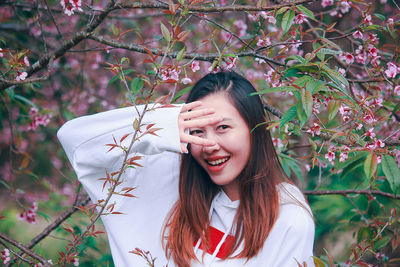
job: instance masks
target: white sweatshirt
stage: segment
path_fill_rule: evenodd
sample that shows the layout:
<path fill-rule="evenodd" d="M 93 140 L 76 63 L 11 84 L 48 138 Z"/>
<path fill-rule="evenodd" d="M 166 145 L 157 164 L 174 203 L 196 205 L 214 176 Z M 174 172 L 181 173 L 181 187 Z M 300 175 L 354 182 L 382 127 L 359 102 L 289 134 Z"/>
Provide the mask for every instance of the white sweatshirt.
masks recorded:
<path fill-rule="evenodd" d="M 161 232 L 167 216 L 178 197 L 178 184 L 180 157 L 181 152 L 177 119 L 182 107 L 157 108 L 147 112 L 144 118 L 142 132 L 149 123 L 156 123 L 153 127 L 160 128 L 156 136 L 148 134 L 136 141 L 130 156 L 144 155 L 139 162 L 143 167 L 127 168 L 121 178 L 123 182 L 116 190 L 126 187 L 136 187 L 131 193 L 136 198 L 113 195 L 109 203 L 115 203 L 114 211 L 124 213 L 101 216 L 106 229 L 115 266 L 148 266 L 145 260 L 129 251 L 139 248 L 150 253 L 156 259 L 155 267 L 170 266 L 176 266 L 173 261 L 167 259 L 162 248 Z M 302 263 L 307 262 L 307 267 L 314 266 L 312 258 L 313 253 L 314 223 L 310 211 L 302 207 L 284 192 L 288 192 L 309 209 L 301 192 L 293 185 L 282 183 L 280 187 L 280 205 L 279 216 L 263 247 L 257 256 L 250 259 L 233 259 L 219 260 L 226 241 L 232 238 L 229 234 L 239 201 L 230 200 L 222 190 L 214 199 L 210 210 L 212 235 L 215 245 L 202 261 L 201 243 L 196 244 L 194 249 L 199 261 L 193 261 L 192 266 L 207 266 L 218 267 L 222 266 L 287 267 L 298 267 L 296 260 Z M 126 134 L 133 132 L 133 120 L 138 115 L 133 106 L 78 118 L 65 123 L 58 132 L 58 137 L 78 177 L 94 203 L 107 197 L 108 186 L 102 190 L 104 181 L 98 179 L 106 177 L 106 170 L 110 173 L 117 171 L 122 167 L 123 153 L 118 147 L 107 153 L 110 147 L 105 145 L 114 143 L 113 136 L 117 142 Z M 127 147 L 132 139 L 131 135 L 121 143 Z M 144 106 L 138 106 L 140 112 Z"/>

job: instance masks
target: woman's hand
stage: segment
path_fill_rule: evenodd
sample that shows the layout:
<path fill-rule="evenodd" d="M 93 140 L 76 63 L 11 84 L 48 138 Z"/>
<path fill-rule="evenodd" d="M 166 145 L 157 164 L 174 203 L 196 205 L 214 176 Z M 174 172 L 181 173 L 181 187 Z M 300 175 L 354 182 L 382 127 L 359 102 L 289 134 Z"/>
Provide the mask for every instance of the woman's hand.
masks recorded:
<path fill-rule="evenodd" d="M 188 153 L 187 146 L 183 143 L 188 143 L 205 146 L 211 146 L 215 145 L 215 141 L 210 140 L 196 136 L 185 133 L 185 130 L 189 128 L 199 128 L 214 124 L 220 122 L 222 118 L 215 116 L 209 116 L 215 113 L 215 109 L 209 109 L 201 108 L 201 101 L 196 101 L 184 105 L 178 118 L 179 136 L 180 134 L 181 148 L 182 152 Z"/>

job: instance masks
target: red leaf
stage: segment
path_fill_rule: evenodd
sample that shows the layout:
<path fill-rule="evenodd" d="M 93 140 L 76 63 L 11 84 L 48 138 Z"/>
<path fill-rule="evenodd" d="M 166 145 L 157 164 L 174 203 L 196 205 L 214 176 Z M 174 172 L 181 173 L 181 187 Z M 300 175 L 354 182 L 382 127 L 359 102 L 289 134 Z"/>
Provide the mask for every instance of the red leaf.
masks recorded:
<path fill-rule="evenodd" d="M 120 143 L 122 143 L 122 141 L 126 139 L 130 134 L 129 132 L 128 134 L 126 134 L 120 139 Z"/>
<path fill-rule="evenodd" d="M 5 216 L 0 215 L 0 220 L 6 218 Z"/>
<path fill-rule="evenodd" d="M 122 214 L 124 213 L 118 212 L 113 212 L 110 214 Z"/>
<path fill-rule="evenodd" d="M 147 130 L 156 124 L 149 124 L 146 128 L 146 130 Z"/>
<path fill-rule="evenodd" d="M 122 196 L 131 197 L 137 197 L 131 194 L 125 193 L 126 194 L 122 194 Z"/>
<path fill-rule="evenodd" d="M 109 152 L 115 148 L 116 147 L 118 147 L 118 145 L 114 144 L 106 144 L 106 146 L 111 146 L 111 148 L 106 152 Z"/>

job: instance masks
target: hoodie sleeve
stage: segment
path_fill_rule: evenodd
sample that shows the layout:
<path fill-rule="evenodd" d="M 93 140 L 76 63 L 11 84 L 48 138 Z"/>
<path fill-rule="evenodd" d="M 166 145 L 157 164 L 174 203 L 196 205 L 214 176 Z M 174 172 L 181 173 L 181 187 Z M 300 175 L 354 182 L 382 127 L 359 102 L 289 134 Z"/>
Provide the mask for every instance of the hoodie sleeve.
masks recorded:
<path fill-rule="evenodd" d="M 123 163 L 124 153 L 121 148 L 115 148 L 108 152 L 111 147 L 106 144 L 120 143 L 121 138 L 127 134 L 131 134 L 123 140 L 121 145 L 127 149 L 132 140 L 134 131 L 133 124 L 138 115 L 135 107 L 127 107 L 99 113 L 92 115 L 80 117 L 67 122 L 59 129 L 57 135 L 78 178 L 94 201 L 102 195 L 98 179 L 106 176 L 106 170 L 110 173 L 119 170 Z M 140 133 L 131 150 L 129 157 L 136 155 L 152 155 L 159 154 L 166 151 L 175 152 L 181 152 L 179 136 L 178 121 L 178 116 L 183 106 L 179 105 L 172 107 L 155 107 L 149 104 L 148 110 L 145 114 L 141 124 Z M 152 128 L 160 128 L 154 133 L 157 135 L 147 134 L 139 136 L 146 131 L 146 127 L 153 124 Z M 144 106 L 137 106 L 139 112 L 143 112 Z M 144 165 L 141 159 L 138 163 Z M 144 166 L 150 168 L 153 166 Z"/>

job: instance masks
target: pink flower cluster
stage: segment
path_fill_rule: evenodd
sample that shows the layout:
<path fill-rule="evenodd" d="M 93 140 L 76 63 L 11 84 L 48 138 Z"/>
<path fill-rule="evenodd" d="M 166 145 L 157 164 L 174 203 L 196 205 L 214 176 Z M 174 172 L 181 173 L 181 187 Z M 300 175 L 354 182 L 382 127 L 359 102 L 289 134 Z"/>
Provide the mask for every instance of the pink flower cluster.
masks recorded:
<path fill-rule="evenodd" d="M 333 165 L 334 165 L 335 156 L 335 152 L 336 150 L 335 146 L 330 146 L 330 148 L 328 150 L 327 154 L 325 154 L 325 158 Z"/>
<path fill-rule="evenodd" d="M 191 65 L 192 72 L 196 72 L 196 71 L 200 70 L 200 66 L 198 61 L 194 60 Z"/>
<path fill-rule="evenodd" d="M 6 248 L 2 250 L 1 254 L 1 258 L 3 262 L 3 264 L 7 264 L 10 260 L 11 259 L 10 257 L 10 253 L 8 249 Z"/>
<path fill-rule="evenodd" d="M 339 156 L 339 162 L 344 162 L 348 157 L 348 153 L 350 150 L 351 149 L 347 146 L 345 145 L 341 147 L 341 152 Z"/>
<path fill-rule="evenodd" d="M 242 20 L 236 20 L 233 25 L 234 25 L 235 29 L 239 32 L 238 36 L 241 37 L 243 37 L 246 33 L 248 27 L 247 27 L 246 23 Z"/>
<path fill-rule="evenodd" d="M 38 109 L 31 107 L 30 112 L 29 110 L 29 115 L 31 119 L 31 122 L 29 126 L 28 125 L 28 130 L 35 131 L 40 125 L 45 126 L 50 122 L 51 116 L 52 115 L 48 114 L 43 115 L 39 114 Z"/>
<path fill-rule="evenodd" d="M 302 13 L 300 11 L 298 15 L 296 15 L 296 17 L 294 19 L 294 23 L 297 24 L 302 24 L 302 23 L 307 21 L 307 17 Z"/>
<path fill-rule="evenodd" d="M 61 0 L 61 4 L 64 10 L 64 13 L 70 16 L 76 11 L 83 11 L 81 7 L 81 0 Z"/>
<path fill-rule="evenodd" d="M 393 62 L 389 62 L 387 65 L 387 69 L 385 71 L 386 76 L 389 78 L 394 78 L 396 77 L 399 72 L 400 74 L 400 67 L 398 66 L 394 63 Z"/>
<path fill-rule="evenodd" d="M 35 202 L 33 202 L 31 206 L 26 212 L 22 212 L 18 214 L 17 218 L 18 220 L 22 220 L 27 222 L 31 224 L 35 224 L 36 222 L 36 216 L 37 216 L 36 212 L 38 209 L 37 203 Z"/>
<path fill-rule="evenodd" d="M 163 81 L 167 81 L 169 80 L 176 81 L 176 83 L 179 79 L 179 75 L 180 71 L 177 66 L 166 66 L 161 69 L 161 77 Z"/>
<path fill-rule="evenodd" d="M 329 6 L 332 6 L 334 2 L 334 0 L 322 0 L 321 5 L 324 9 L 325 7 Z"/>
<path fill-rule="evenodd" d="M 318 123 L 314 123 L 312 127 L 305 132 L 307 132 L 311 134 L 313 138 L 316 135 L 320 135 L 321 133 L 321 128 L 319 124 Z"/>

